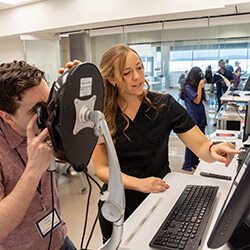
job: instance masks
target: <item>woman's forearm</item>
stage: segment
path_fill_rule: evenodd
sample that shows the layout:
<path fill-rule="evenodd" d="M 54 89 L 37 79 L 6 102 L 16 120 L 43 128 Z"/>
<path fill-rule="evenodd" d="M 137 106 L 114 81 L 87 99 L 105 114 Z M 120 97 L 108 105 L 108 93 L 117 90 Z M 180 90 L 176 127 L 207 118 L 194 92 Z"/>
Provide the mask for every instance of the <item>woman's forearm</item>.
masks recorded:
<path fill-rule="evenodd" d="M 197 91 L 197 95 L 193 100 L 194 103 L 199 104 L 201 100 L 202 96 L 202 89 L 199 85 L 198 87 Z"/>

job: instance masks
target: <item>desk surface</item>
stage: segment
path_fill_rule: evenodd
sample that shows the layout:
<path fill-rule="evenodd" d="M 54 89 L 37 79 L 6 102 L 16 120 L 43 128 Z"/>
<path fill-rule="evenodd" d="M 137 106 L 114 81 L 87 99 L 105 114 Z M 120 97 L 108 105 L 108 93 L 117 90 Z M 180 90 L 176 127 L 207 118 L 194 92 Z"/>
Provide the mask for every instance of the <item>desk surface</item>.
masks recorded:
<path fill-rule="evenodd" d="M 218 216 L 231 184 L 231 181 L 219 180 L 218 179 L 202 177 L 198 175 L 191 175 L 173 172 L 166 175 L 164 179 L 170 186 L 170 188 L 164 192 L 156 194 L 150 194 L 136 210 L 126 221 L 124 225 L 123 239 L 119 248 L 119 250 L 136 250 L 141 249 L 145 250 L 154 248 L 150 247 L 149 243 L 160 226 L 184 189 L 188 184 L 207 185 L 212 185 L 219 186 L 219 190 L 216 197 L 215 205 L 203 236 L 202 242 L 199 248 L 201 250 L 211 249 L 206 246 L 207 241 Z M 220 248 L 220 250 L 229 248 L 225 245 Z"/>
<path fill-rule="evenodd" d="M 226 102 L 248 102 L 250 99 L 250 95 L 245 95 L 246 92 L 242 91 L 239 91 L 239 95 L 241 96 L 225 95 L 227 96 L 223 95 L 221 98 L 221 101 Z"/>
<path fill-rule="evenodd" d="M 213 142 L 222 142 L 227 141 L 233 143 L 235 145 L 236 149 L 238 149 L 242 147 L 243 143 L 240 134 L 241 136 L 241 132 L 240 131 L 230 130 L 223 130 L 217 129 L 216 131 L 210 134 L 210 140 Z"/>
<path fill-rule="evenodd" d="M 239 110 L 237 109 L 239 108 L 234 105 L 227 105 L 227 106 L 223 105 L 222 105 L 219 111 L 216 116 L 216 119 L 219 120 L 237 121 L 240 121 L 245 119 L 245 110 Z M 228 106 L 230 106 L 232 107 L 228 108 Z"/>

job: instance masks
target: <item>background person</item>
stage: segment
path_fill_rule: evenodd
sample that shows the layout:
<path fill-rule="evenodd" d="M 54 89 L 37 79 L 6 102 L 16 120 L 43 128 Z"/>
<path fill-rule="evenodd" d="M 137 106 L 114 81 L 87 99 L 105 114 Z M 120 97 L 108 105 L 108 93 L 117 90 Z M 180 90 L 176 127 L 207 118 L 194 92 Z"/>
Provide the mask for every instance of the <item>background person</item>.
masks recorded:
<path fill-rule="evenodd" d="M 218 108 L 217 112 L 219 111 L 222 104 L 221 103 L 221 99 L 220 99 L 222 95 L 226 92 L 228 87 L 220 75 L 214 74 L 213 79 L 214 84 L 216 84 L 217 94 L 218 104 Z M 226 69 L 225 67 L 225 63 L 223 59 L 219 60 L 219 65 L 220 69 L 216 72 L 219 73 L 225 77 L 232 83 L 234 82 L 234 80 L 233 75 L 231 71 Z M 214 85 L 211 85 L 211 91 L 213 94 L 213 91 Z"/>
<path fill-rule="evenodd" d="M 211 65 L 208 65 L 205 71 L 205 78 L 207 82 L 207 83 L 212 84 L 213 84 L 213 77 Z"/>
<path fill-rule="evenodd" d="M 212 162 L 218 160 L 228 165 L 231 161 L 235 153 L 239 153 L 240 151 L 235 150 L 233 145 L 227 142 L 211 146 L 212 144 L 196 125 L 195 122 L 185 109 L 179 104 L 175 100 L 171 95 L 155 93 L 149 91 L 149 85 L 145 78 L 143 63 L 136 51 L 125 45 L 119 44 L 112 47 L 104 53 L 101 60 L 100 69 L 103 79 L 105 88 L 104 101 L 104 114 L 112 137 L 114 141 L 117 154 L 121 169 L 125 192 L 126 205 L 125 212 L 125 220 L 136 209 L 149 193 L 156 193 L 164 191 L 169 188 L 168 184 L 162 179 L 170 171 L 168 155 L 168 144 L 170 132 L 173 130 L 187 147 L 188 147 L 202 159 L 208 162 Z M 108 158 L 105 143 L 100 141 L 93 153 L 92 158 L 97 176 L 105 183 L 102 189 L 106 190 L 109 177 L 109 173 Z M 111 236 L 112 228 L 112 224 L 100 216 L 100 224 L 104 242 Z M 148 88 L 144 91 L 144 84 Z"/>
<path fill-rule="evenodd" d="M 186 75 L 183 73 L 182 73 L 179 78 L 178 82 L 180 85 L 180 87 L 181 89 L 185 81 Z"/>
<path fill-rule="evenodd" d="M 229 64 L 229 59 L 225 59 L 225 68 L 231 72 L 235 71 L 234 70 L 233 66 Z"/>
<path fill-rule="evenodd" d="M 205 80 L 202 71 L 199 67 L 193 67 L 189 73 L 186 79 L 181 91 L 180 98 L 185 101 L 185 105 L 187 110 L 192 117 L 196 122 L 200 130 L 205 134 L 205 128 L 207 125 L 205 110 L 203 103 L 203 100 L 206 100 L 204 88 Z M 182 169 L 186 171 L 191 171 L 196 168 L 199 162 L 199 158 L 186 146 L 185 156 L 185 160 Z"/>
<path fill-rule="evenodd" d="M 52 208 L 51 199 L 50 173 L 46 171 L 51 162 L 52 152 L 52 148 L 44 141 L 48 136 L 47 128 L 41 132 L 36 125 L 37 116 L 35 113 L 35 105 L 38 103 L 46 103 L 49 96 L 49 89 L 44 77 L 44 72 L 22 61 L 14 61 L 10 63 L 4 63 L 0 65 L 0 174 L 0 249 L 48 249 L 50 237 L 50 233 L 42 237 L 37 229 L 47 230 L 41 226 L 37 228 L 36 225 L 40 220 L 46 219 Z M 51 245 L 51 249 L 75 249 L 72 243 L 66 235 L 66 225 L 61 221 L 54 230 Z M 55 208 L 60 217 L 60 206 L 59 199 L 54 179 L 53 178 L 54 199 Z"/>
<path fill-rule="evenodd" d="M 236 69 L 233 73 L 234 81 L 234 90 L 237 90 L 239 86 L 241 78 L 241 67 L 239 66 L 240 62 L 236 61 L 235 64 Z"/>

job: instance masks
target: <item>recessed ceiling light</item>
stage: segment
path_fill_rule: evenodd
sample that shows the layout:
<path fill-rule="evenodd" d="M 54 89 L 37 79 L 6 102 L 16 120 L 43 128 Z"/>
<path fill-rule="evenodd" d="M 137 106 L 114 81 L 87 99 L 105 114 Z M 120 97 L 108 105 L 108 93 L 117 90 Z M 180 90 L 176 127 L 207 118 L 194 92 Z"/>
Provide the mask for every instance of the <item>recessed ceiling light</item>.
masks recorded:
<path fill-rule="evenodd" d="M 3 3 L 11 5 L 15 5 L 25 3 L 35 1 L 33 0 L 0 0 L 0 3 Z"/>

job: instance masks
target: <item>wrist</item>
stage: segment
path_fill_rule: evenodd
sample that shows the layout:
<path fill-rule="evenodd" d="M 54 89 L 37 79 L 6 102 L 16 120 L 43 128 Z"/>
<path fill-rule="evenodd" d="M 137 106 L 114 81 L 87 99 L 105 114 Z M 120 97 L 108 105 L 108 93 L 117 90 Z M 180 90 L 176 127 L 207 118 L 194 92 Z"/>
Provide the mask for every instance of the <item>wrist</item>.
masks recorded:
<path fill-rule="evenodd" d="M 132 182 L 134 182 L 134 187 L 133 185 L 132 190 L 133 190 L 141 192 L 142 183 L 142 179 L 134 177 L 136 179 Z"/>
<path fill-rule="evenodd" d="M 211 152 L 212 147 L 216 144 L 213 142 L 209 145 L 208 151 L 209 149 L 210 154 Z"/>
<path fill-rule="evenodd" d="M 25 169 L 24 174 L 26 177 L 27 178 L 34 181 L 35 182 L 40 180 L 43 174 L 43 172 L 38 170 L 35 168 L 31 167 L 27 164 L 26 168 Z"/>

